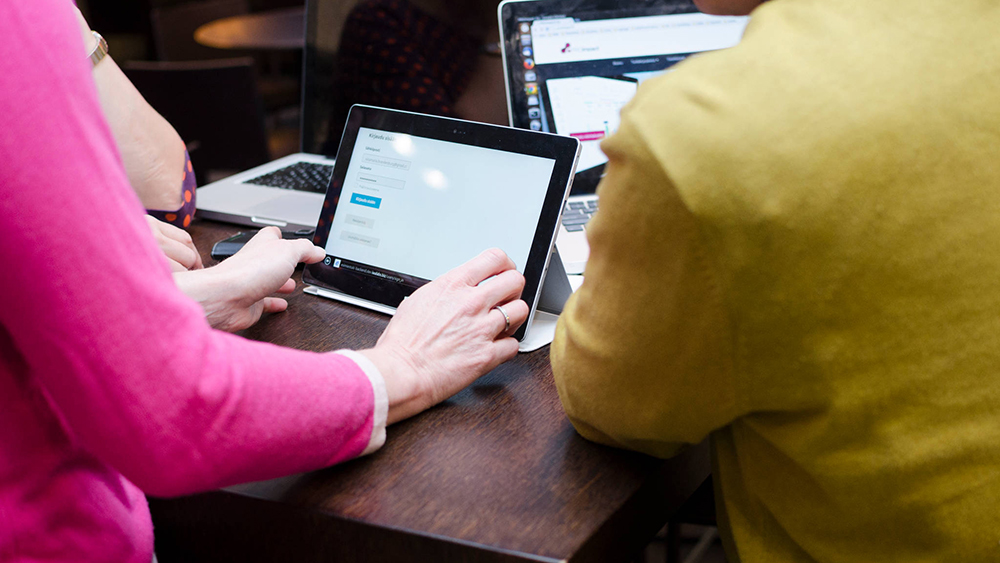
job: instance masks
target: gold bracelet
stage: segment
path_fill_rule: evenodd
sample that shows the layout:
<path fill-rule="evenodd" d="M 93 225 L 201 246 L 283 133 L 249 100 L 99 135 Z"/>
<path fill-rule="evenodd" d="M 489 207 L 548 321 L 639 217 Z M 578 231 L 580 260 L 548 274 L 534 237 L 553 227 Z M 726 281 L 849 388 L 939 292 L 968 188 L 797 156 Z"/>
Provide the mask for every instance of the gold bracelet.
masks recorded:
<path fill-rule="evenodd" d="M 108 55 L 109 50 L 107 42 L 98 32 L 91 30 L 91 32 L 97 42 L 97 44 L 87 57 L 91 62 L 93 67 L 95 66 Z"/>

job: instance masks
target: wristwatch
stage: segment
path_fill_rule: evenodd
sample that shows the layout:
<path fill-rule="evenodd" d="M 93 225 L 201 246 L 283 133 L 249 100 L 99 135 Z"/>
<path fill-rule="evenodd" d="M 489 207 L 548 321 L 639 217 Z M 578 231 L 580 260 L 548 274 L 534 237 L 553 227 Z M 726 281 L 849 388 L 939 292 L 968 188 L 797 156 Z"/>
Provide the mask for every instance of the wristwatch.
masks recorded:
<path fill-rule="evenodd" d="M 91 32 L 97 42 L 97 44 L 87 57 L 95 67 L 109 52 L 108 44 L 101 34 L 95 31 L 91 30 Z"/>

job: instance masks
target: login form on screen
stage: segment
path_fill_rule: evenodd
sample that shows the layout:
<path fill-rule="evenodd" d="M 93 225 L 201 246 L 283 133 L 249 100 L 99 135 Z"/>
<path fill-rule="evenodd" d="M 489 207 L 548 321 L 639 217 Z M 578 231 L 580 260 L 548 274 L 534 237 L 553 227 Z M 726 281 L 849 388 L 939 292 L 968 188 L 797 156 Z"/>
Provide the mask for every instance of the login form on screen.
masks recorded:
<path fill-rule="evenodd" d="M 360 128 L 330 231 L 326 251 L 329 256 L 365 264 L 430 280 L 463 263 L 488 248 L 499 247 L 514 261 L 519 272 L 524 270 L 555 162 L 551 159 L 366 128 Z"/>

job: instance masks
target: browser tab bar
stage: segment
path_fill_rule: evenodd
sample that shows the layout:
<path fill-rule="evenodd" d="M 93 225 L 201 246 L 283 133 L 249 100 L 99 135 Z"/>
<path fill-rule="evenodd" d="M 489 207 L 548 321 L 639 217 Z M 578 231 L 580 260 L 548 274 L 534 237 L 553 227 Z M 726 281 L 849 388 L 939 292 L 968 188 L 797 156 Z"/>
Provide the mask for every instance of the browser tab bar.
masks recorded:
<path fill-rule="evenodd" d="M 698 52 L 727 48 L 739 42 L 748 21 L 748 17 L 712 16 L 699 13 L 682 14 L 586 21 L 576 21 L 570 18 L 536 21 L 531 26 L 534 54 L 534 64 L 538 65 L 624 58 L 639 58 L 648 56 Z"/>

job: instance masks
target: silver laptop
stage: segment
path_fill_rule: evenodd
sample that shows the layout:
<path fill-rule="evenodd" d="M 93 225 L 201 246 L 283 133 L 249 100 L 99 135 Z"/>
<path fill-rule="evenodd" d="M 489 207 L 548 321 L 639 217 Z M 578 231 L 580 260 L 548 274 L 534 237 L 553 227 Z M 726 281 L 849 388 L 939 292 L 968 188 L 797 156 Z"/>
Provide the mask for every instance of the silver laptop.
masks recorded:
<path fill-rule="evenodd" d="M 255 226 L 277 226 L 285 230 L 314 229 L 317 224 L 324 198 L 333 170 L 333 160 L 320 155 L 296 153 L 202 187 L 197 190 L 198 217 Z"/>
<path fill-rule="evenodd" d="M 574 136 L 581 141 L 581 154 L 570 198 L 567 202 L 556 243 L 568 274 L 582 274 L 590 251 L 585 234 L 587 221 L 599 207 L 595 190 L 603 174 L 607 159 L 599 148 L 600 141 L 618 130 L 620 111 L 644 80 L 665 73 L 675 64 L 696 53 L 726 48 L 740 42 L 748 17 L 720 17 L 701 14 L 690 0 L 631 0 L 623 2 L 600 0 L 505 0 L 498 8 L 503 49 L 509 121 L 511 126 Z"/>

